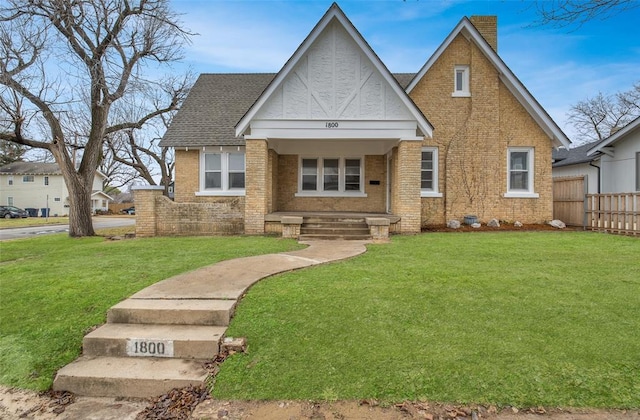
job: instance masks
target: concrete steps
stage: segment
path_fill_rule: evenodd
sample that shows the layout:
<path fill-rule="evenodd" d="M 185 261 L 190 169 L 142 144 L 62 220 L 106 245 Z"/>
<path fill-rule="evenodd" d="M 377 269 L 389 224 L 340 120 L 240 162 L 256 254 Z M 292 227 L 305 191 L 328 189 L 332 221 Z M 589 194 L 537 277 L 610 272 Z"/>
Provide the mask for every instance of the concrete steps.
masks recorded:
<path fill-rule="evenodd" d="M 366 222 L 365 218 L 345 216 L 313 216 L 311 217 L 304 217 L 300 230 L 300 240 L 331 240 L 335 239 L 352 240 L 366 240 L 371 239 L 369 227 Z"/>
<path fill-rule="evenodd" d="M 127 299 L 109 309 L 107 316 L 107 323 L 154 324 L 191 325 L 228 325 L 233 313 L 236 301 L 232 300 L 202 299 Z"/>
<path fill-rule="evenodd" d="M 142 299 L 130 298 L 114 306 L 108 311 L 106 324 L 86 335 L 83 340 L 83 356 L 77 360 L 59 370 L 54 381 L 53 389 L 70 391 L 79 395 L 97 397 L 135 397 L 146 398 L 164 394 L 174 388 L 204 384 L 208 374 L 203 363 L 213 358 L 219 351 L 220 342 L 232 317 L 236 301 L 231 299 Z"/>
<path fill-rule="evenodd" d="M 147 398 L 164 394 L 174 388 L 179 388 L 191 385 L 203 384 L 207 377 L 207 372 L 200 361 L 180 359 L 110 357 L 101 357 L 95 358 L 81 357 L 58 372 L 54 382 L 54 390 L 66 390 L 79 395 L 97 397 L 122 397 Z"/>
<path fill-rule="evenodd" d="M 83 342 L 83 355 L 91 357 L 103 356 L 118 357 L 126 357 L 133 355 L 155 357 L 172 357 L 186 359 L 207 359 L 218 353 L 220 341 L 227 327 L 191 325 L 151 325 L 129 324 L 107 324 L 85 336 Z M 131 339 L 138 339 L 138 343 L 146 342 L 146 350 L 143 354 L 140 344 L 136 348 L 136 342 Z M 150 343 L 155 343 L 151 349 Z M 166 344 L 172 342 L 171 346 Z"/>

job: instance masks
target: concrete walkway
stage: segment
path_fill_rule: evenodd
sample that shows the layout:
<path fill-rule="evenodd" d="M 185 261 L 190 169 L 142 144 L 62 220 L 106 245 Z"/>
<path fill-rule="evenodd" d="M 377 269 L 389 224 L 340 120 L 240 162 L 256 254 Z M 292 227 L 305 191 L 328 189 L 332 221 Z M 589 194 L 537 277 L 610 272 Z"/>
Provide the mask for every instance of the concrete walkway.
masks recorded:
<path fill-rule="evenodd" d="M 190 272 L 181 274 L 155 284 L 133 295 L 130 299 L 238 299 L 254 283 L 266 277 L 276 274 L 306 267 L 354 257 L 365 252 L 368 241 L 312 241 L 300 242 L 309 246 L 305 249 L 277 254 L 271 254 L 228 260 Z"/>
<path fill-rule="evenodd" d="M 215 356 L 218 350 L 219 342 L 232 316 L 238 299 L 257 281 L 275 274 L 354 257 L 365 252 L 368 241 L 312 241 L 304 243 L 309 246 L 302 250 L 227 260 L 161 281 L 137 293 L 109 310 L 106 324 L 86 336 L 83 343 L 83 356 L 59 370 L 53 385 L 54 390 L 68 390 L 79 396 L 94 397 L 108 397 L 102 405 L 92 401 L 98 411 L 113 403 L 113 397 L 151 397 L 163 394 L 177 387 L 203 383 L 207 375 L 201 361 Z M 143 339 L 170 342 L 175 351 L 171 359 L 152 357 L 133 357 L 130 342 Z M 182 338 L 187 328 L 191 330 L 197 328 L 208 331 L 202 339 Z M 88 406 L 75 403 L 66 410 L 71 416 L 80 414 L 74 409 Z M 148 338 L 149 331 L 166 331 L 162 334 L 154 333 L 153 338 Z M 205 328 L 216 328 L 215 335 Z M 82 418 L 92 418 L 85 411 Z"/>

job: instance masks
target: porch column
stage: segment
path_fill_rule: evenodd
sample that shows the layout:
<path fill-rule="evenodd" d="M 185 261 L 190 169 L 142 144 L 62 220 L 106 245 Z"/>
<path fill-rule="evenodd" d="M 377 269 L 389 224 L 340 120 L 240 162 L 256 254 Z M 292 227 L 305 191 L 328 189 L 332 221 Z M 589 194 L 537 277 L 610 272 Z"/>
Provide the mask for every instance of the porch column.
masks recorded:
<path fill-rule="evenodd" d="M 403 140 L 399 144 L 397 149 L 398 153 L 396 166 L 397 170 L 394 188 L 396 188 L 396 202 L 394 206 L 394 213 L 401 217 L 401 233 L 419 233 L 421 230 L 421 200 L 420 196 L 421 180 L 421 141 Z"/>
<path fill-rule="evenodd" d="M 245 138 L 246 145 L 245 188 L 245 234 L 264 234 L 264 220 L 268 210 L 267 206 L 269 202 L 268 195 L 270 192 L 268 189 L 268 147 L 266 139 L 251 139 Z"/>

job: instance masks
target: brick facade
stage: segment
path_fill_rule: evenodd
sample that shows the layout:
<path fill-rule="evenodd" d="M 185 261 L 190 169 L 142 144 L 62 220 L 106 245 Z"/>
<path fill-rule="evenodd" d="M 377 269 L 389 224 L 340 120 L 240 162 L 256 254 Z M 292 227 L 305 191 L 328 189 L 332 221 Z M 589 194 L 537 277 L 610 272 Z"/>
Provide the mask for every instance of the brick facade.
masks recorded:
<path fill-rule="evenodd" d="M 551 178 L 551 141 L 504 85 L 497 71 L 475 44 L 459 34 L 409 95 L 437 129 L 432 139 L 426 139 L 422 145 L 439 147 L 439 185 L 443 198 L 422 198 L 422 226 L 445 223 L 449 219 L 461 219 L 466 215 L 477 215 L 480 221 L 485 222 L 492 218 L 510 221 L 518 220 L 524 223 L 541 223 L 552 218 Z M 507 188 L 507 149 L 515 146 L 533 147 L 535 156 L 534 171 L 535 192 L 539 194 L 539 198 L 504 198 Z M 471 97 L 453 97 L 453 68 L 457 65 L 469 65 Z"/>

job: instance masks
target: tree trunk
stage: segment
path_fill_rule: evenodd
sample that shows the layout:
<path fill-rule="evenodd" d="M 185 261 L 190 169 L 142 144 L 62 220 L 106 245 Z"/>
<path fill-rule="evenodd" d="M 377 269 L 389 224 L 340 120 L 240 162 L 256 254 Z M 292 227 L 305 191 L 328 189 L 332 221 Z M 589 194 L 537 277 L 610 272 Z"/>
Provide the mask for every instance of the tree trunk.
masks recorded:
<path fill-rule="evenodd" d="M 71 181 L 67 183 L 70 204 L 69 213 L 69 237 L 95 236 L 95 233 L 92 222 L 92 212 L 91 199 L 93 179 L 88 181 L 81 178 L 81 176 L 76 174 Z"/>
<path fill-rule="evenodd" d="M 77 170 L 62 141 L 58 141 L 53 143 L 50 149 L 61 170 L 69 195 L 69 237 L 95 236 L 92 221 L 92 213 L 91 198 L 93 182 L 95 175 L 95 170 L 91 170 L 82 172 Z"/>

